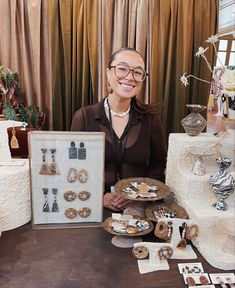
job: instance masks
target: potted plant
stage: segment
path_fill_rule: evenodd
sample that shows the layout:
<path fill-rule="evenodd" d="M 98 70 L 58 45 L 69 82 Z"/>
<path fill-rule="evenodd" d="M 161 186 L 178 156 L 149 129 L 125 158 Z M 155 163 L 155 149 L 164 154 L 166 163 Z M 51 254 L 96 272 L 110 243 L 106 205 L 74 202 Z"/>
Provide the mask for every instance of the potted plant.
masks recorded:
<path fill-rule="evenodd" d="M 39 107 L 32 105 L 27 106 L 23 104 L 19 76 L 17 72 L 11 70 L 4 65 L 0 65 L 0 113 L 5 119 L 10 120 L 16 120 L 28 123 L 28 127 L 32 128 L 41 129 L 45 121 L 45 113 L 40 111 Z"/>

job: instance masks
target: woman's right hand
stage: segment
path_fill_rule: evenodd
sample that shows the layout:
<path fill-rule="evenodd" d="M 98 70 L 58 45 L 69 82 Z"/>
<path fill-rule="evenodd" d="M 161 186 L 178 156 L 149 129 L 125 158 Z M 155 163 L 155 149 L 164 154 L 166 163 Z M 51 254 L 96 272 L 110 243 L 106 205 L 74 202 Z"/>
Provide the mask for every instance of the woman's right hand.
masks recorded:
<path fill-rule="evenodd" d="M 132 202 L 132 201 L 125 198 L 121 196 L 117 193 L 115 192 L 109 193 L 111 192 L 104 194 L 104 207 L 111 210 L 116 212 L 121 211 L 128 207 Z"/>

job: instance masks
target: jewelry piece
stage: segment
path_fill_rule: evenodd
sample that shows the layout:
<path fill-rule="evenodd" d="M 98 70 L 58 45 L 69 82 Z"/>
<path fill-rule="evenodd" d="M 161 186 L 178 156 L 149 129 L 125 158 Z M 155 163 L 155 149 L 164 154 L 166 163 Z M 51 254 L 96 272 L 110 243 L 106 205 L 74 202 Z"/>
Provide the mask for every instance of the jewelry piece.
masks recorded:
<path fill-rule="evenodd" d="M 139 232 L 137 228 L 132 226 L 128 226 L 126 229 L 126 232 L 129 234 L 137 234 Z"/>
<path fill-rule="evenodd" d="M 218 276 L 216 278 L 217 282 L 218 281 L 222 288 L 227 288 L 227 286 L 222 279 Z M 230 285 L 230 287 L 231 287 L 231 286 Z"/>
<path fill-rule="evenodd" d="M 196 284 L 196 283 L 193 277 L 190 276 L 186 278 L 186 283 L 190 286 L 195 286 Z"/>
<path fill-rule="evenodd" d="M 73 201 L 76 197 L 76 193 L 72 191 L 68 191 L 64 193 L 64 198 L 65 200 L 71 202 L 69 201 Z"/>
<path fill-rule="evenodd" d="M 50 175 L 50 173 L 49 169 L 48 164 L 45 159 L 45 157 L 47 150 L 46 148 L 41 148 L 42 154 L 42 162 L 39 174 L 42 175 Z"/>
<path fill-rule="evenodd" d="M 59 210 L 57 202 L 57 193 L 58 189 L 56 188 L 52 188 L 52 192 L 54 196 L 54 201 L 52 207 L 52 212 L 59 212 Z"/>
<path fill-rule="evenodd" d="M 186 238 L 189 240 L 194 240 L 198 237 L 199 233 L 199 229 L 198 225 L 194 224 L 186 228 Z"/>
<path fill-rule="evenodd" d="M 56 162 L 55 161 L 55 155 L 56 149 L 50 149 L 51 154 L 52 158 L 52 161 L 49 167 L 50 173 L 52 175 L 56 175 L 60 174 L 58 171 Z"/>
<path fill-rule="evenodd" d="M 195 273 L 193 274 L 197 273 L 201 273 L 202 272 L 200 268 L 197 266 L 193 266 L 193 268 L 188 267 L 190 266 L 185 266 L 184 268 L 183 266 L 182 272 L 187 274 L 191 273 Z"/>
<path fill-rule="evenodd" d="M 122 118 L 125 117 L 128 113 L 129 115 L 130 109 L 130 105 L 126 111 L 119 113 L 113 111 L 110 107 L 108 103 L 108 97 L 107 97 L 104 102 L 104 105 L 105 109 L 110 110 L 111 115 L 114 116 Z"/>
<path fill-rule="evenodd" d="M 185 237 L 187 226 L 186 222 L 185 222 L 183 223 L 182 224 L 182 228 L 181 239 L 177 246 L 177 248 L 181 249 L 185 249 L 187 245 L 187 243 Z"/>
<path fill-rule="evenodd" d="M 87 159 L 86 158 L 86 148 L 83 146 L 85 146 L 83 142 L 80 142 L 80 148 L 78 148 L 78 159 L 83 160 Z"/>
<path fill-rule="evenodd" d="M 166 240 L 168 239 L 168 226 L 166 222 L 162 221 L 158 221 L 157 225 L 156 225 L 154 233 L 155 235 L 156 236 L 161 239 Z"/>
<path fill-rule="evenodd" d="M 173 225 L 172 221 L 168 221 L 168 231 L 167 238 L 168 242 L 170 242 L 173 230 Z"/>
<path fill-rule="evenodd" d="M 139 245 L 141 246 L 137 246 L 132 249 L 132 253 L 135 258 L 140 259 L 144 259 L 148 257 L 149 253 L 149 251 L 147 247 L 143 245 Z"/>
<path fill-rule="evenodd" d="M 227 276 L 226 281 L 228 281 L 228 286 L 229 284 L 230 288 L 235 288 L 235 287 L 234 283 L 233 283 L 231 278 L 229 276 L 228 278 Z"/>
<path fill-rule="evenodd" d="M 77 177 L 77 170 L 74 168 L 70 168 L 68 173 L 67 180 L 68 182 L 72 183 L 76 181 Z"/>
<path fill-rule="evenodd" d="M 202 274 L 199 278 L 201 284 L 204 285 L 208 285 L 209 283 L 208 279 L 203 275 Z"/>
<path fill-rule="evenodd" d="M 44 196 L 44 203 L 42 211 L 45 212 L 50 212 L 48 201 L 48 196 L 47 198 L 48 192 L 48 188 L 42 188 Z"/>
<path fill-rule="evenodd" d="M 72 219 L 76 217 L 78 213 L 76 209 L 72 208 L 67 208 L 65 211 L 65 216 L 68 218 Z"/>
<path fill-rule="evenodd" d="M 87 191 L 82 191 L 78 193 L 78 198 L 82 201 L 88 200 L 90 197 L 91 193 Z"/>
<path fill-rule="evenodd" d="M 85 207 L 81 208 L 78 212 L 78 214 L 81 216 L 79 217 L 85 218 L 89 216 L 90 216 L 91 212 L 91 209 L 87 207 Z"/>
<path fill-rule="evenodd" d="M 158 253 L 160 260 L 166 259 L 164 260 L 171 258 L 173 254 L 173 249 L 171 247 L 167 246 L 165 246 L 161 247 L 158 251 Z"/>
<path fill-rule="evenodd" d="M 69 159 L 77 159 L 77 148 L 75 147 L 75 143 L 73 140 L 70 145 L 72 146 L 69 148 Z"/>
<path fill-rule="evenodd" d="M 87 182 L 88 178 L 88 174 L 86 170 L 83 169 L 79 171 L 78 176 L 78 180 L 82 183 L 83 183 Z"/>
<path fill-rule="evenodd" d="M 12 133 L 12 137 L 10 143 L 10 147 L 13 149 L 19 149 L 19 143 L 17 138 L 16 137 L 16 131 L 14 127 L 13 126 Z"/>

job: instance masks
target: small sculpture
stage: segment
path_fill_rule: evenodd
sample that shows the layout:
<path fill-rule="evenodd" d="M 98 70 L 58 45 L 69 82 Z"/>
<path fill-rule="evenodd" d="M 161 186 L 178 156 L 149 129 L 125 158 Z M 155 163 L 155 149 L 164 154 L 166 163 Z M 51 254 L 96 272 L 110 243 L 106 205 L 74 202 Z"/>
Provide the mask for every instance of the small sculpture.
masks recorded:
<path fill-rule="evenodd" d="M 229 172 L 225 171 L 231 164 L 231 159 L 226 157 L 220 157 L 216 159 L 216 161 L 220 169 L 220 170 L 213 175 L 210 176 L 209 181 L 213 191 L 218 199 L 219 200 L 212 204 L 213 208 L 214 206 L 217 210 L 221 210 L 223 211 L 227 210 L 227 204 L 224 200 L 230 196 L 234 191 L 235 187 L 235 180 L 231 174 Z"/>

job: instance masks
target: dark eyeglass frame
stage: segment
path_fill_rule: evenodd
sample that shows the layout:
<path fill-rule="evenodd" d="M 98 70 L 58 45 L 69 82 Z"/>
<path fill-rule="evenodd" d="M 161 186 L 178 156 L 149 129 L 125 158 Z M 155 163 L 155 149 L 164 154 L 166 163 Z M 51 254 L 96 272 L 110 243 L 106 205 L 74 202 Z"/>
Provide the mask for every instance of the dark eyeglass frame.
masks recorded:
<path fill-rule="evenodd" d="M 131 71 L 134 80 L 137 82 L 141 83 L 145 81 L 146 77 L 149 75 L 144 69 L 143 71 L 144 73 L 143 80 L 140 81 L 135 79 L 135 75 L 134 72 L 136 69 L 140 69 L 139 68 L 135 68 L 133 69 L 128 66 L 129 65 L 124 65 L 119 64 L 115 65 L 109 66 L 110 70 L 112 68 L 114 68 L 114 72 L 116 77 L 120 79 L 123 79 L 129 75 Z M 125 76 L 120 78 L 121 77 L 117 76 L 116 71 L 116 67 L 118 66 L 122 66 L 128 68 L 128 72 Z"/>

